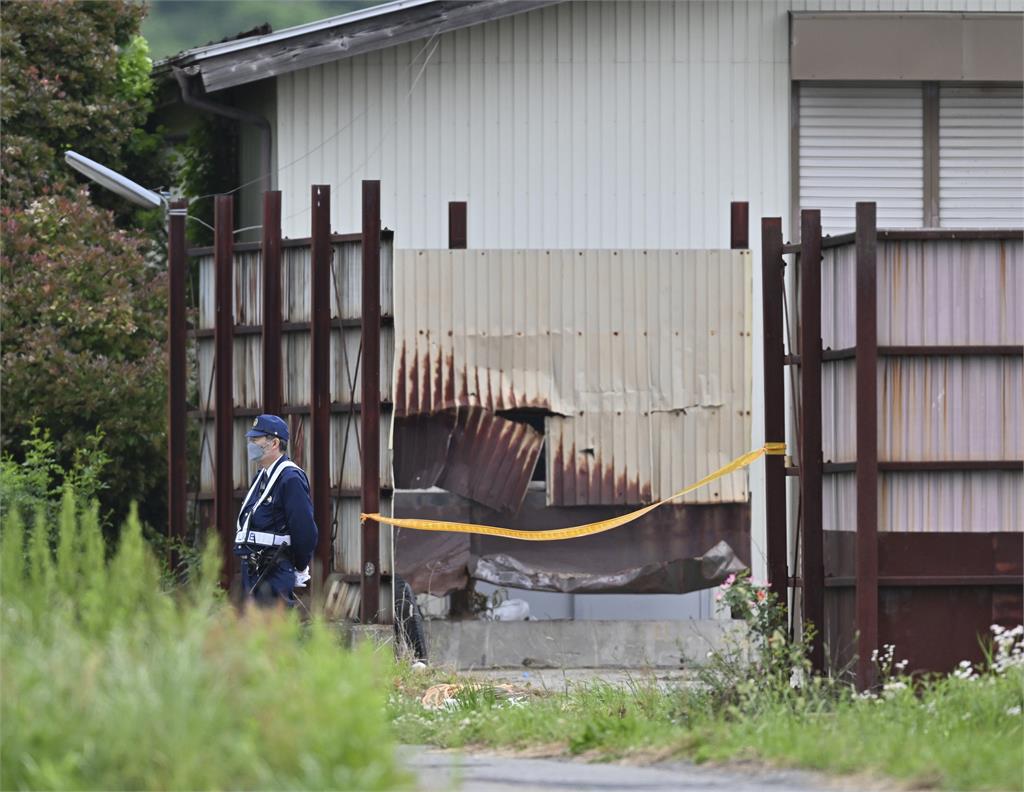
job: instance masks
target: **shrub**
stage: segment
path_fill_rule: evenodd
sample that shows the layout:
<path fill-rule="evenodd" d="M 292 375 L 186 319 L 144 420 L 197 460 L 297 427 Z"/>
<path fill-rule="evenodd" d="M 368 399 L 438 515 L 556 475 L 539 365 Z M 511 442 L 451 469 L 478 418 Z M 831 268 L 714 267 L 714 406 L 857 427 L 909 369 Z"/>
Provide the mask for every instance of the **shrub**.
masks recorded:
<path fill-rule="evenodd" d="M 340 649 L 335 635 L 318 620 L 304 627 L 293 614 L 253 611 L 240 617 L 223 601 L 218 587 L 220 555 L 215 540 L 207 546 L 190 587 L 170 593 L 161 590 L 158 565 L 152 557 L 133 507 L 113 557 L 105 562 L 96 505 L 79 513 L 69 489 L 62 501 L 56 552 L 51 551 L 44 512 L 27 532 L 17 509 L 7 512 L 0 527 L 0 632 L 4 655 L 0 673 L 0 788 L 115 789 L 393 788 L 404 780 L 395 768 L 394 748 L 384 713 L 386 670 L 370 647 L 354 653 Z"/>

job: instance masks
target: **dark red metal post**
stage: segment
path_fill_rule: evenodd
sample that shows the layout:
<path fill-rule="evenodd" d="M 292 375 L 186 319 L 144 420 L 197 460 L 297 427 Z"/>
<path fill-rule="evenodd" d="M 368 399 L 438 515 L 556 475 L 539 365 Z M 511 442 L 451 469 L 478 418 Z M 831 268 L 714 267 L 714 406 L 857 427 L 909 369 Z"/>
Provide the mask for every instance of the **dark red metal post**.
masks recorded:
<path fill-rule="evenodd" d="M 214 514 L 222 545 L 223 557 L 222 584 L 229 587 L 237 569 L 237 561 L 232 549 L 237 514 L 234 497 L 233 462 L 234 441 L 233 412 L 233 343 L 234 337 L 233 276 L 234 232 L 233 197 L 229 195 L 216 196 L 214 246 L 215 288 L 215 453 Z"/>
<path fill-rule="evenodd" d="M 856 254 L 856 474 L 856 622 L 858 634 L 857 686 L 862 690 L 869 689 L 876 682 L 872 654 L 878 647 L 878 446 L 877 423 L 877 242 L 876 205 L 872 203 L 856 203 Z"/>
<path fill-rule="evenodd" d="M 314 517 L 319 532 L 315 558 L 319 566 L 320 580 L 324 580 L 331 570 L 332 553 L 331 538 L 332 531 L 330 478 L 331 404 L 330 381 L 331 287 L 330 187 L 326 185 L 314 185 L 311 189 L 312 223 L 311 232 L 311 325 L 311 388 L 310 393 L 311 425 L 311 483 Z"/>
<path fill-rule="evenodd" d="M 168 536 L 174 542 L 183 540 L 186 534 L 186 389 L 188 378 L 186 359 L 186 287 L 187 275 L 185 226 L 188 201 L 176 201 L 170 205 L 168 221 L 168 400 L 167 404 L 168 516 Z M 172 545 L 169 561 L 172 570 L 176 570 L 180 561 L 179 555 Z"/>
<path fill-rule="evenodd" d="M 799 261 L 800 299 L 799 327 L 801 402 L 802 410 L 800 460 L 801 509 L 803 525 L 802 544 L 803 619 L 812 623 L 817 630 L 810 649 L 810 658 L 814 670 L 824 670 L 823 634 L 824 630 L 823 510 L 822 501 L 822 414 L 821 269 L 821 210 L 802 210 L 801 215 L 801 249 Z"/>
<path fill-rule="evenodd" d="M 730 211 L 730 249 L 749 249 L 749 202 L 738 202 L 731 202 Z"/>
<path fill-rule="evenodd" d="M 467 202 L 449 202 L 449 249 L 466 249 L 468 242 L 467 215 Z"/>
<path fill-rule="evenodd" d="M 785 442 L 783 314 L 784 263 L 782 256 L 783 239 L 781 218 L 762 218 L 763 347 L 765 404 L 765 442 Z M 788 592 L 785 459 L 782 455 L 770 455 L 765 458 L 765 496 L 767 561 L 769 580 L 783 605 L 787 604 Z"/>
<path fill-rule="evenodd" d="M 263 220 L 261 238 L 263 323 L 262 340 L 263 412 L 279 416 L 283 402 L 282 381 L 281 340 L 282 314 L 281 303 L 281 191 L 267 191 L 263 197 Z"/>
<path fill-rule="evenodd" d="M 380 291 L 380 181 L 365 179 L 362 183 L 362 311 L 361 428 L 362 512 L 367 513 L 378 513 L 380 509 L 379 451 L 380 447 Z M 362 539 L 362 563 L 361 622 L 366 624 L 379 622 L 380 570 L 379 525 L 372 520 L 363 524 Z"/>

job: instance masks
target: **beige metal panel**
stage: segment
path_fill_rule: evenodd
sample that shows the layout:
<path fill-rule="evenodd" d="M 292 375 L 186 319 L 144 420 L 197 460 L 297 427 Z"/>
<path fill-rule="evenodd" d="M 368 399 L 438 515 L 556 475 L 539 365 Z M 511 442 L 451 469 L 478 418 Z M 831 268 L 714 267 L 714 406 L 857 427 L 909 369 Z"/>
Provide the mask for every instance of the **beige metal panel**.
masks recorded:
<path fill-rule="evenodd" d="M 878 335 L 880 345 L 1003 345 L 1024 343 L 1024 246 L 1020 240 L 996 240 L 992 241 L 890 241 L 878 244 L 879 258 L 878 291 L 879 296 Z"/>
<path fill-rule="evenodd" d="M 309 246 L 288 247 L 282 250 L 282 295 L 281 299 L 283 318 L 284 322 L 309 322 L 311 317 L 310 296 L 311 250 Z"/>
<path fill-rule="evenodd" d="M 820 14 L 795 13 L 792 23 L 791 73 L 794 80 L 927 80 L 931 81 L 1020 80 L 1023 53 L 1024 19 L 1018 14 L 981 15 L 968 18 L 959 13 L 833 13 Z"/>
<path fill-rule="evenodd" d="M 890 240 L 878 242 L 878 343 L 883 346 L 960 345 L 1007 345 L 1024 343 L 1024 243 L 1018 240 L 989 240 L 941 241 Z M 825 349 L 845 349 L 855 345 L 855 246 L 851 244 L 824 250 L 822 268 L 822 338 Z"/>
<path fill-rule="evenodd" d="M 962 78 L 962 18 L 958 15 L 825 14 L 805 15 L 797 13 L 792 21 L 791 73 L 794 80 L 958 80 Z"/>
<path fill-rule="evenodd" d="M 209 329 L 214 327 L 215 315 L 214 262 L 212 254 L 195 257 L 199 276 L 198 309 L 198 327 L 202 329 Z"/>
<path fill-rule="evenodd" d="M 822 368 L 822 457 L 825 462 L 840 462 L 853 461 L 856 456 L 856 418 L 855 361 L 851 360 L 824 362 Z"/>
<path fill-rule="evenodd" d="M 357 327 L 347 327 L 332 332 L 330 364 L 331 400 L 344 403 L 361 401 L 361 362 L 360 355 L 361 329 Z M 384 325 L 380 332 L 380 393 L 382 401 L 390 401 L 393 375 L 394 357 L 394 335 L 392 326 Z M 349 386 L 354 377 L 354 387 Z"/>
<path fill-rule="evenodd" d="M 597 250 L 399 251 L 396 258 L 396 409 L 400 415 L 433 413 L 463 405 L 495 411 L 526 408 L 547 409 L 549 497 L 553 503 L 639 503 L 671 494 L 748 449 L 750 431 L 750 253 L 745 251 Z M 688 502 L 742 501 L 746 499 L 745 476 L 738 476 L 718 488 L 694 492 Z"/>
<path fill-rule="evenodd" d="M 822 293 L 821 310 L 822 344 L 824 349 L 843 349 L 853 347 L 856 342 L 856 305 L 854 297 L 856 293 L 856 250 L 853 244 L 827 248 L 822 253 L 821 277 Z M 789 304 L 789 315 L 794 328 L 791 332 L 793 346 L 797 344 L 795 327 L 797 320 L 797 305 Z M 880 242 L 879 249 L 884 246 Z"/>
<path fill-rule="evenodd" d="M 246 408 L 261 408 L 263 382 L 262 373 L 262 340 L 260 335 L 235 336 L 233 346 L 234 379 L 233 384 L 233 402 L 235 407 Z"/>
<path fill-rule="evenodd" d="M 1022 76 L 1022 63 L 1024 59 L 1024 18 L 1018 5 L 1017 14 L 1001 14 L 997 16 L 979 16 L 964 18 L 963 43 L 963 72 L 965 80 L 990 81 L 1019 81 Z"/>
<path fill-rule="evenodd" d="M 799 206 L 821 209 L 823 234 L 832 234 L 853 231 L 855 204 L 859 201 L 876 201 L 879 227 L 921 227 L 923 220 L 923 108 L 920 86 L 916 85 L 889 86 L 867 85 L 808 84 L 801 86 L 799 113 Z"/>
<path fill-rule="evenodd" d="M 878 376 L 879 460 L 888 461 L 1010 460 L 1024 458 L 1024 382 L 1022 376 L 1024 361 L 1019 357 L 917 357 L 880 359 Z M 844 462 L 856 459 L 855 365 L 853 361 L 826 362 L 823 372 L 823 456 L 826 461 Z"/>
<path fill-rule="evenodd" d="M 340 486 L 343 490 L 357 491 L 361 488 L 362 470 L 359 449 L 359 437 L 361 432 L 360 413 L 346 413 L 334 414 L 331 421 L 331 452 L 330 457 L 332 486 Z M 387 439 L 390 435 L 391 419 L 391 412 L 382 409 L 380 431 L 382 436 L 379 470 L 381 487 L 390 488 L 393 482 Z"/>
<path fill-rule="evenodd" d="M 939 102 L 939 181 L 940 221 L 941 226 L 955 228 L 1018 227 L 1024 217 L 1024 91 L 1019 82 L 1015 86 L 964 87 L 945 85 L 941 87 Z M 1022 76 L 1021 61 L 1017 59 L 1017 79 Z"/>
<path fill-rule="evenodd" d="M 346 242 L 334 245 L 334 256 L 332 261 L 331 308 L 331 316 L 346 319 L 356 319 L 361 316 L 362 282 L 362 267 L 361 242 Z M 380 291 L 382 316 L 389 316 L 393 315 L 393 285 L 391 259 L 393 252 L 393 243 L 390 237 L 386 237 L 380 242 L 381 278 Z"/>
<path fill-rule="evenodd" d="M 946 472 L 942 473 L 882 473 L 879 478 L 879 530 L 889 532 L 930 532 L 951 533 L 1022 532 L 1024 525 L 1020 518 L 1024 504 L 1024 475 L 1018 472 Z M 824 481 L 824 530 L 855 531 L 856 487 L 854 474 L 826 475 Z"/>
<path fill-rule="evenodd" d="M 335 569 L 346 574 L 361 574 L 361 541 L 360 502 L 358 498 L 337 498 L 332 501 L 332 517 L 337 520 L 337 530 L 335 542 Z M 394 552 L 391 526 L 380 526 L 381 572 L 389 575 L 393 569 L 393 560 Z M 393 512 L 391 496 L 381 496 L 381 514 L 391 516 Z"/>
<path fill-rule="evenodd" d="M 254 325 L 262 323 L 262 270 L 260 253 L 256 251 L 235 253 L 233 276 L 233 314 L 235 323 L 241 325 Z M 213 329 L 215 322 L 215 276 L 214 259 L 212 255 L 204 255 L 197 258 L 197 263 L 199 274 L 199 329 Z"/>

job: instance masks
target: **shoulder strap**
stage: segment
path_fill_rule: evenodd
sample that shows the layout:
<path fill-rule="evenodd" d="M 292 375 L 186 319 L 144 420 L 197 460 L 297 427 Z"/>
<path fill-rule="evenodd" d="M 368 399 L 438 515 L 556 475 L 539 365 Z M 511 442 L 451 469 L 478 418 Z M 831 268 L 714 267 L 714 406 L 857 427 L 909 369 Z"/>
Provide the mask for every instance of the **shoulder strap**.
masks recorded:
<path fill-rule="evenodd" d="M 242 543 L 247 532 L 249 523 L 254 512 L 268 496 L 283 471 L 290 468 L 300 469 L 292 460 L 283 460 L 277 463 L 262 494 L 246 515 L 244 524 L 236 520 L 236 532 L 235 543 Z M 243 512 L 259 481 L 258 475 L 245 499 L 242 510 Z"/>

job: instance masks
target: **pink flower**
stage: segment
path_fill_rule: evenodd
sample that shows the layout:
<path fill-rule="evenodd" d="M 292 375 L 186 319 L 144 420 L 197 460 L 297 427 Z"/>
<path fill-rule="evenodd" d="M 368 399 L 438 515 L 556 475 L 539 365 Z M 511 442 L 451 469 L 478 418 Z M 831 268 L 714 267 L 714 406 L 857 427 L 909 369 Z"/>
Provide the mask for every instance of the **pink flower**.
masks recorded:
<path fill-rule="evenodd" d="M 766 602 L 767 598 L 767 593 L 765 589 L 761 589 L 756 592 L 756 598 L 758 603 L 762 603 Z"/>
<path fill-rule="evenodd" d="M 726 579 L 722 585 L 722 588 L 729 588 L 735 582 L 736 578 L 736 574 L 730 574 Z"/>
<path fill-rule="evenodd" d="M 721 601 L 723 597 L 723 593 L 724 592 L 720 591 L 716 593 L 714 597 L 715 601 Z"/>

